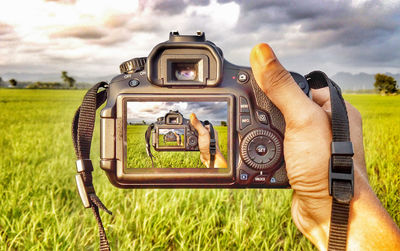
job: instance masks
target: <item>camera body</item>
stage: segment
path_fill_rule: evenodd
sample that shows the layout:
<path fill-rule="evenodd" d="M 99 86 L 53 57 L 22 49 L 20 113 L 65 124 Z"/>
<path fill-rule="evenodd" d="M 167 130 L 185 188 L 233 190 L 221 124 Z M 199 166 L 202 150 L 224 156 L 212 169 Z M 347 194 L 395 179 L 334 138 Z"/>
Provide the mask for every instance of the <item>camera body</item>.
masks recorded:
<path fill-rule="evenodd" d="M 199 151 L 198 142 L 198 133 L 193 127 L 188 119 L 184 118 L 182 114 L 177 110 L 170 110 L 165 116 L 157 118 L 157 120 L 154 124 L 154 128 L 152 131 L 152 145 L 156 151 Z"/>
<path fill-rule="evenodd" d="M 285 127 L 283 115 L 258 86 L 249 67 L 236 66 L 223 58 L 222 50 L 213 43 L 205 39 L 204 33 L 200 32 L 192 36 L 171 32 L 169 40 L 155 46 L 147 58 L 137 58 L 124 62 L 120 67 L 122 74 L 113 78 L 107 91 L 107 103 L 101 112 L 101 158 L 100 165 L 113 185 L 123 188 L 289 188 L 283 153 L 283 142 Z M 198 137 L 196 130 L 192 129 L 188 120 L 183 118 L 193 112 L 200 120 L 210 120 L 218 134 L 218 146 L 227 164 L 227 168 L 204 168 L 199 159 L 199 152 L 190 152 L 193 148 L 188 148 L 187 144 L 192 136 Z M 172 126 L 174 128 L 185 127 L 185 144 L 178 149 L 162 149 L 153 139 L 159 139 L 160 133 L 152 133 L 153 145 L 160 155 L 156 155 L 157 168 L 152 167 L 150 160 L 146 155 L 143 133 L 149 123 L 154 122 L 154 118 L 161 117 L 169 110 L 178 110 L 182 113 L 171 112 L 155 123 L 158 129 Z M 308 97 L 309 87 L 306 79 L 299 74 L 291 72 L 292 77 Z M 165 137 L 166 143 L 175 139 L 171 135 Z M 180 119 L 182 124 L 169 124 Z"/>

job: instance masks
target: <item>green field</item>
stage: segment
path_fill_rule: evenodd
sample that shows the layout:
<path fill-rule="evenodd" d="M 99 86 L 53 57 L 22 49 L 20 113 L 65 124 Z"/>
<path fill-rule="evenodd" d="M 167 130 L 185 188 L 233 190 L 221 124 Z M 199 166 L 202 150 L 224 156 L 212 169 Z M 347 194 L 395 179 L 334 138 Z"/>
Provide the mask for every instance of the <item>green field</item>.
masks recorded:
<path fill-rule="evenodd" d="M 151 168 L 152 166 L 150 157 L 149 157 L 146 152 L 145 132 L 149 125 L 127 125 L 127 163 L 128 168 Z M 152 154 L 156 157 L 153 159 L 155 168 L 205 168 L 205 167 L 200 160 L 200 152 L 198 151 L 157 151 L 151 146 Z M 227 127 L 219 126 L 214 126 L 214 128 L 218 134 L 218 141 L 220 150 L 227 161 Z M 159 142 L 163 142 L 163 135 L 159 135 Z M 176 145 L 176 142 L 165 142 L 168 144 Z M 181 134 L 181 139 L 183 143 L 184 136 Z"/>
<path fill-rule="evenodd" d="M 0 250 L 94 250 L 98 248 L 98 234 L 97 225 L 91 211 L 83 208 L 75 187 L 75 157 L 71 140 L 70 131 L 72 117 L 83 96 L 85 91 L 51 90 L 12 90 L 0 89 L 0 246 Z M 174 190 L 152 189 L 136 190 L 122 190 L 113 187 L 98 166 L 98 162 L 94 161 L 94 185 L 99 196 L 114 214 L 110 216 L 102 213 L 104 222 L 113 250 L 316 250 L 296 228 L 291 219 L 290 210 L 291 190 Z M 367 166 L 372 187 L 396 223 L 400 225 L 400 96 L 384 97 L 372 95 L 347 95 L 344 97 L 361 111 L 364 121 L 364 136 Z M 92 150 L 92 160 L 99 160 L 99 130 L 97 122 Z"/>

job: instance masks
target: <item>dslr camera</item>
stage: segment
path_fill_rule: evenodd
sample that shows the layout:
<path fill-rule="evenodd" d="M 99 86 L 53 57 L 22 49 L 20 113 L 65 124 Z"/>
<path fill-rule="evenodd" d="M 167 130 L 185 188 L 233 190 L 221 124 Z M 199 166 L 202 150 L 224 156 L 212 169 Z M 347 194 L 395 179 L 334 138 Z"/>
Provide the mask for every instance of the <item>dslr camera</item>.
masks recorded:
<path fill-rule="evenodd" d="M 165 116 L 157 118 L 156 122 L 149 126 L 152 132 L 152 145 L 156 151 L 198 151 L 198 133 L 193 127 L 188 119 L 184 118 L 182 114 L 177 110 L 170 110 Z"/>
<path fill-rule="evenodd" d="M 101 167 L 106 173 L 111 183 L 119 188 L 289 188 L 283 153 L 283 142 L 285 126 L 283 115 L 258 86 L 249 67 L 237 66 L 224 59 L 222 50 L 206 38 L 202 31 L 194 35 L 181 35 L 177 32 L 171 32 L 168 40 L 155 46 L 146 58 L 134 58 L 120 64 L 121 74 L 112 79 L 107 90 L 107 102 L 101 113 Z M 191 124 L 193 114 L 201 121 L 208 121 L 215 132 L 216 156 L 226 162 L 226 166 L 209 168 L 204 163 L 204 157 L 211 153 L 211 149 L 201 148 L 200 143 L 209 142 L 212 138 L 207 134 L 199 133 L 199 128 Z M 307 97 L 309 94 L 309 87 L 306 79 L 298 73 L 291 72 L 292 76 Z M 153 166 L 147 150 L 150 139 L 155 150 Z"/>

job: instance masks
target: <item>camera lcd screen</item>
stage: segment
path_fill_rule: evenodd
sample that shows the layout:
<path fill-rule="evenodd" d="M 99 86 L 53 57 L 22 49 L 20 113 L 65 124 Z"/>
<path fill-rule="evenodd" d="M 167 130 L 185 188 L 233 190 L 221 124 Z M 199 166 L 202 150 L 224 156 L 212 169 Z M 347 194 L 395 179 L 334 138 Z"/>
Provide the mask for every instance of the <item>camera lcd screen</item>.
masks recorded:
<path fill-rule="evenodd" d="M 216 134 L 217 150 L 215 164 L 214 168 L 227 168 L 228 166 L 228 125 L 228 105 L 227 101 L 221 101 L 213 102 L 207 101 L 191 102 L 133 101 L 128 101 L 126 108 L 126 148 L 127 168 L 152 168 L 152 161 L 146 152 L 147 144 L 149 149 L 154 156 L 154 168 L 208 168 L 210 156 L 209 152 L 210 136 L 208 127 L 203 124 L 207 119 L 212 125 Z M 200 122 L 196 123 L 194 118 Z"/>
<path fill-rule="evenodd" d="M 176 128 L 172 128 L 170 129 L 159 129 L 158 138 L 158 143 L 160 147 L 172 147 L 170 148 L 180 147 L 184 150 L 185 142 L 185 130 L 183 129 Z"/>

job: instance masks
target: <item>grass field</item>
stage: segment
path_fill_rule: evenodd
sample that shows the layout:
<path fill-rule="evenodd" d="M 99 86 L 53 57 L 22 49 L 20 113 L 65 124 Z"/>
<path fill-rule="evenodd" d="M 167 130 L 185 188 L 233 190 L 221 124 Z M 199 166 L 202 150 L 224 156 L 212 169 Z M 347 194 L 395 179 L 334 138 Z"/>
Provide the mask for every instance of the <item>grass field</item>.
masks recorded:
<path fill-rule="evenodd" d="M 149 125 L 127 125 L 127 163 L 128 168 L 150 168 L 152 167 L 150 158 L 146 152 L 145 132 Z M 155 151 L 151 145 L 152 154 L 156 157 L 153 159 L 155 168 L 205 168 L 205 167 L 200 160 L 200 151 Z M 218 134 L 218 141 L 221 152 L 227 161 L 227 127 L 219 126 L 214 126 L 214 128 Z M 159 135 L 159 142 L 163 142 L 163 135 Z M 178 143 L 174 142 L 165 142 L 175 145 Z M 184 135 L 181 135 L 183 143 Z"/>
<path fill-rule="evenodd" d="M 83 208 L 75 187 L 75 158 L 70 133 L 72 116 L 83 97 L 85 91 L 49 90 L 10 90 L 0 89 L 0 246 L 0 250 L 94 250 L 98 248 L 98 234 L 97 225 L 91 211 Z M 104 222 L 113 250 L 316 250 L 296 228 L 291 219 L 290 210 L 291 190 L 161 190 L 122 190 L 113 187 L 98 166 L 95 160 L 94 183 L 99 196 L 114 214 L 110 216 L 102 213 Z M 364 121 L 364 136 L 367 166 L 372 187 L 396 223 L 400 225 L 400 143 L 400 96 L 386 97 L 371 95 L 348 95 L 344 97 L 361 111 Z M 92 159 L 99 160 L 99 130 L 97 122 L 92 150 Z"/>

